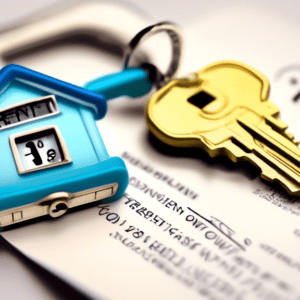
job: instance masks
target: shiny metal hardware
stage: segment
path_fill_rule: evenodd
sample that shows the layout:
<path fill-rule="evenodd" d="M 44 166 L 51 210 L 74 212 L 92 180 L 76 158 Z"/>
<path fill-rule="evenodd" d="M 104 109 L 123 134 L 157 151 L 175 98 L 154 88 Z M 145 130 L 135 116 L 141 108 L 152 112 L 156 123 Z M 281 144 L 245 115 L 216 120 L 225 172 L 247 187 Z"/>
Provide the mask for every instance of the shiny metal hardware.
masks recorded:
<path fill-rule="evenodd" d="M 137 46 L 147 39 L 155 34 L 162 32 L 166 32 L 170 38 L 172 45 L 172 58 L 167 72 L 163 75 L 158 69 L 153 66 L 156 72 L 155 84 L 158 89 L 162 87 L 174 77 L 181 64 L 182 59 L 183 45 L 183 39 L 181 33 L 179 29 L 175 24 L 168 22 L 161 22 L 146 28 L 141 31 L 133 38 L 125 49 L 124 54 L 124 69 L 128 68 L 130 59 L 133 53 Z"/>
<path fill-rule="evenodd" d="M 31 204 L 7 210 L 0 212 L 0 227 L 2 227 L 18 223 L 24 221 L 25 221 L 50 214 L 51 217 L 56 218 L 65 214 L 68 209 L 104 199 L 115 195 L 119 186 L 116 182 L 111 184 L 75 193 L 61 192 L 54 193 Z"/>
<path fill-rule="evenodd" d="M 121 57 L 126 46 L 139 27 L 147 25 L 145 17 L 136 13 L 121 3 L 103 2 L 102 1 L 78 1 L 57 6 L 35 14 L 13 26 L 6 28 L 0 32 L 0 55 L 5 58 L 15 55 L 27 50 L 37 49 L 41 46 L 72 37 L 80 36 L 82 42 L 82 37 L 92 38 L 93 42 L 97 42 L 99 46 L 105 49 L 109 49 L 114 55 Z M 130 20 L 130 22 L 124 22 L 124 20 Z M 88 41 L 83 39 L 83 43 Z"/>
<path fill-rule="evenodd" d="M 56 218 L 61 216 L 65 214 L 67 211 L 69 207 L 68 204 L 68 199 L 60 198 L 57 200 L 53 201 L 49 207 L 49 214 L 52 218 Z"/>
<path fill-rule="evenodd" d="M 122 96 L 128 96 L 134 98 L 144 96 L 151 90 L 154 84 L 158 88 L 159 88 L 166 84 L 176 73 L 181 63 L 182 47 L 182 37 L 179 28 L 174 24 L 167 22 L 164 22 L 155 24 L 144 29 L 135 35 L 125 50 L 124 65 L 124 69 L 120 72 L 97 78 L 89 82 L 85 86 L 85 88 L 95 91 L 104 96 L 106 100 L 108 100 Z M 159 32 L 167 32 L 171 38 L 172 44 L 172 57 L 170 65 L 166 75 L 164 75 L 159 71 L 157 67 L 149 63 L 144 62 L 138 67 L 128 67 L 130 58 L 138 45 L 146 39 Z"/>

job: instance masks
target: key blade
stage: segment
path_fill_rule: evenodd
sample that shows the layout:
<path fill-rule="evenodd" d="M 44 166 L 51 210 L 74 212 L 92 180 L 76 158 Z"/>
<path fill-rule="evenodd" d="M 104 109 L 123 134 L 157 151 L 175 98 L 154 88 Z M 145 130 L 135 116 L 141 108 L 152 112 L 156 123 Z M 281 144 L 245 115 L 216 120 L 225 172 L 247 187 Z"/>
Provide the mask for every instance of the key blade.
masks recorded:
<path fill-rule="evenodd" d="M 263 121 L 259 126 L 255 126 L 248 120 L 242 116 L 236 120 L 239 125 L 253 136 L 254 142 L 252 153 L 248 156 L 255 156 L 255 158 L 251 157 L 252 162 L 261 168 L 262 172 L 261 177 L 269 181 L 278 183 L 286 189 L 290 195 L 295 195 L 300 196 L 300 151 L 290 139 L 274 130 Z"/>

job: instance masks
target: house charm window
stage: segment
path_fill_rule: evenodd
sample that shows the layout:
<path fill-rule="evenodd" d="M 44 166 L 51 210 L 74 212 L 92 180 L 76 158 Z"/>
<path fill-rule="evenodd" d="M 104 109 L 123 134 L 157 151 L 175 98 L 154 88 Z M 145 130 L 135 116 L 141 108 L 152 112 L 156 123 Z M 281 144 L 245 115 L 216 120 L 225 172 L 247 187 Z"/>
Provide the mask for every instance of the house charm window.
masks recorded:
<path fill-rule="evenodd" d="M 33 130 L 10 136 L 10 141 L 11 147 L 14 157 L 19 174 L 26 173 L 42 169 L 48 168 L 67 163 L 72 161 L 68 151 L 67 147 L 57 126 L 50 126 Z"/>

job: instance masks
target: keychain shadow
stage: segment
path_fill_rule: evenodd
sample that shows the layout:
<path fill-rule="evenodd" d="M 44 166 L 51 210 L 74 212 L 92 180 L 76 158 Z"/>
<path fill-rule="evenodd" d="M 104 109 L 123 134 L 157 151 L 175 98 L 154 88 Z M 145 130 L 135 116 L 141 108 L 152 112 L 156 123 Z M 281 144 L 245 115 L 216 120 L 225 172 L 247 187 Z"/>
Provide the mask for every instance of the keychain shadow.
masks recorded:
<path fill-rule="evenodd" d="M 148 130 L 147 142 L 158 152 L 165 156 L 179 157 L 188 158 L 194 158 L 195 160 L 199 160 L 209 168 L 213 168 L 224 171 L 229 173 L 234 172 L 238 173 L 243 176 L 250 180 L 254 180 L 259 177 L 261 173 L 260 170 L 247 161 L 244 161 L 236 163 L 232 162 L 229 158 L 222 156 L 211 158 L 204 150 L 197 148 L 179 148 L 167 145 L 162 142 L 157 138 Z M 291 196 L 279 185 L 273 184 L 261 178 L 260 179 L 266 186 L 266 190 L 273 191 L 273 194 L 277 194 L 280 199 L 284 199 L 292 203 L 296 202 L 300 202 L 300 197 L 295 196 Z"/>

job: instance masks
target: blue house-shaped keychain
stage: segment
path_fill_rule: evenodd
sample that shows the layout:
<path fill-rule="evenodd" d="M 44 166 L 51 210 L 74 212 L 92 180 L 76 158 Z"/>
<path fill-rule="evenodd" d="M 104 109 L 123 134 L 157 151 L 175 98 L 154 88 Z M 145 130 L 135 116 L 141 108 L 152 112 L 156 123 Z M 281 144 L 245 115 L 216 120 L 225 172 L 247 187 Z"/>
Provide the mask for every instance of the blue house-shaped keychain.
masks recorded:
<path fill-rule="evenodd" d="M 103 97 L 96 93 L 61 81 L 17 65 L 9 65 L 0 71 L 0 169 L 0 223 L 1 227 L 49 214 L 54 218 L 64 214 L 67 209 L 102 199 L 107 202 L 113 201 L 121 197 L 128 185 L 128 175 L 124 162 L 118 157 L 109 157 L 95 122 L 104 117 L 107 109 L 107 105 Z"/>

